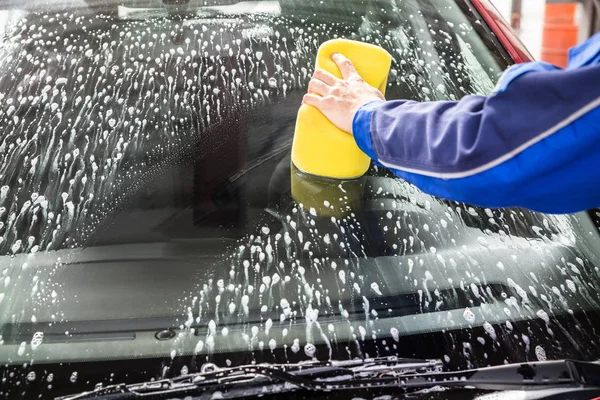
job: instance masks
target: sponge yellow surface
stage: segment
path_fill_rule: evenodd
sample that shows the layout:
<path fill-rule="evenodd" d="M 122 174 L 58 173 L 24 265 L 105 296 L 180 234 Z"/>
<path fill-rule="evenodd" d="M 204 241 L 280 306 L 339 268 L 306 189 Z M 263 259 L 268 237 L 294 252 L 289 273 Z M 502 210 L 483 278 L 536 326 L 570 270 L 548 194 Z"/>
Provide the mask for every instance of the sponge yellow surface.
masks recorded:
<path fill-rule="evenodd" d="M 356 179 L 339 181 L 307 174 L 300 172 L 293 164 L 291 167 L 291 191 L 292 197 L 297 203 L 301 203 L 306 211 L 313 209 L 318 216 L 342 218 L 360 209 L 362 205 L 364 188 L 367 177 L 363 176 Z"/>
<path fill-rule="evenodd" d="M 292 150 L 292 161 L 297 168 L 305 173 L 320 176 L 339 179 L 353 179 L 361 176 L 368 170 L 370 163 L 370 158 L 358 148 L 352 135 L 342 131 L 333 125 L 322 113 L 312 106 L 302 105 L 298 113 Z M 341 71 L 331 59 L 331 54 L 340 53 L 350 59 L 363 79 L 372 86 L 377 88 L 385 94 L 387 79 L 391 63 L 391 57 L 389 53 L 380 47 L 365 43 L 343 39 L 335 39 L 323 43 L 317 53 L 316 68 L 322 68 L 342 79 Z"/>

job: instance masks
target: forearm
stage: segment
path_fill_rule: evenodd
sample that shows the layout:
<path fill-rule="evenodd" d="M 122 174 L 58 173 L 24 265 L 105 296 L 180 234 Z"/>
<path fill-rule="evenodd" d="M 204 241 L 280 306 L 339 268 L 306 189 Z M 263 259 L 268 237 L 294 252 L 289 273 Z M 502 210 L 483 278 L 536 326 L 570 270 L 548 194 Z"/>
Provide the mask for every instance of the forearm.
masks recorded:
<path fill-rule="evenodd" d="M 391 169 L 399 176 L 416 185 L 427 193 L 449 199 L 490 207 L 521 206 L 548 212 L 568 212 L 600 205 L 600 198 L 594 198 L 596 189 L 584 180 L 580 182 L 572 176 L 577 174 L 597 182 L 600 148 L 600 131 L 597 104 L 600 91 L 600 67 L 596 66 L 573 71 L 557 71 L 537 72 L 521 76 L 490 97 L 468 96 L 457 102 L 438 102 L 420 103 L 404 101 L 370 103 L 361 108 L 354 118 L 353 133 L 360 148 L 381 164 Z M 569 206 L 558 206 L 542 197 L 559 196 L 572 196 Z M 577 187 L 558 181 L 565 180 L 577 183 Z"/>

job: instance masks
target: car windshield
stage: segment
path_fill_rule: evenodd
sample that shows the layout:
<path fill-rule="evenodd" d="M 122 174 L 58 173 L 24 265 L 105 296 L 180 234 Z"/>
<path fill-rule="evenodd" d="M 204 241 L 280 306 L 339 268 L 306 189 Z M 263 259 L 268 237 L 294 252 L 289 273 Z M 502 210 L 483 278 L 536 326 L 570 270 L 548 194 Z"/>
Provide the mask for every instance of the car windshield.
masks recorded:
<path fill-rule="evenodd" d="M 511 60 L 471 3 L 465 0 L 413 0 L 149 1 L 78 0 L 53 2 L 13 0 L 0 4 L 0 352 L 2 394 L 19 397 L 34 394 L 45 398 L 92 389 L 98 384 L 131 383 L 195 372 L 208 362 L 223 367 L 257 363 L 284 363 L 393 356 L 442 360 L 446 368 L 455 370 L 521 361 L 566 358 L 599 359 L 598 333 L 600 279 L 599 240 L 593 212 L 564 216 L 543 215 L 519 209 L 484 209 L 429 196 L 375 165 L 360 180 L 334 181 L 303 175 L 289 161 L 297 111 L 310 79 L 319 45 L 330 38 L 347 38 L 380 45 L 393 56 L 386 94 L 388 99 L 457 100 L 469 94 L 489 94 Z"/>

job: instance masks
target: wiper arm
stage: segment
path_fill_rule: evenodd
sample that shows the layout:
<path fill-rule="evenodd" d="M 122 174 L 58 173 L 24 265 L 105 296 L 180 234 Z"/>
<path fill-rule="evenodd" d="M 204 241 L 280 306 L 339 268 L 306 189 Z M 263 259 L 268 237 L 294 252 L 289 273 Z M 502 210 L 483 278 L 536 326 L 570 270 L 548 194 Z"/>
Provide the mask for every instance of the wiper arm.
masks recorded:
<path fill-rule="evenodd" d="M 252 365 L 216 370 L 140 384 L 111 386 L 73 396 L 63 397 L 62 400 L 99 399 L 117 399 L 164 398 L 227 390 L 230 397 L 238 397 L 231 393 L 241 389 L 240 397 L 249 396 L 253 388 L 258 389 L 255 394 L 264 393 L 267 386 L 273 391 L 282 392 L 295 390 L 332 391 L 372 388 L 391 388 L 413 391 L 436 386 L 451 387 L 471 387 L 487 390 L 523 390 L 554 386 L 577 386 L 600 388 L 600 364 L 566 360 L 513 364 L 462 371 L 443 371 L 441 360 L 429 360 L 400 359 L 392 357 L 363 360 L 315 362 L 296 364 Z"/>

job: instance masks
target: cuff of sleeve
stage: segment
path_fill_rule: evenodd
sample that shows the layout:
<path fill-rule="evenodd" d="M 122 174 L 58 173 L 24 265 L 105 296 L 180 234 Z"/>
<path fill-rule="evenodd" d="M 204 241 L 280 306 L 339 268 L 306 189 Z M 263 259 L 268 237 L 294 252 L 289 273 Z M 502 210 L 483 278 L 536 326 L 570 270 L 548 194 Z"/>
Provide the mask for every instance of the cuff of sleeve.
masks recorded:
<path fill-rule="evenodd" d="M 377 160 L 377 157 L 372 145 L 371 132 L 370 125 L 371 127 L 371 118 L 373 113 L 384 101 L 379 100 L 377 101 L 369 102 L 361 107 L 354 115 L 352 127 L 352 132 L 358 147 L 373 160 Z"/>

